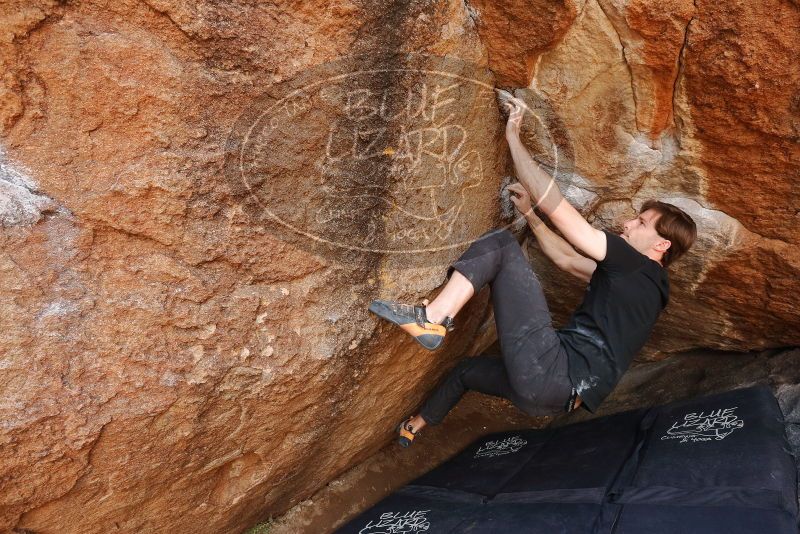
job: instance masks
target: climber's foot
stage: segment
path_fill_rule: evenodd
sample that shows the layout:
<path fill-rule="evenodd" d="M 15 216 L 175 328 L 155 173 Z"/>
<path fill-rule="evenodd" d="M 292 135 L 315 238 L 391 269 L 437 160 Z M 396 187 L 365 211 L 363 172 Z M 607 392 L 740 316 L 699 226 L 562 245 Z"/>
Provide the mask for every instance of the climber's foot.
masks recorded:
<path fill-rule="evenodd" d="M 453 317 L 445 317 L 441 323 L 434 323 L 427 320 L 426 311 L 427 300 L 423 301 L 423 305 L 412 305 L 386 300 L 373 300 L 368 309 L 380 317 L 398 325 L 415 339 L 421 345 L 429 350 L 435 350 L 441 346 L 447 332 L 454 329 Z"/>
<path fill-rule="evenodd" d="M 417 434 L 418 430 L 415 430 L 410 423 L 413 417 L 409 417 L 409 418 L 400 423 L 401 424 L 397 427 L 398 437 L 398 443 L 403 447 L 408 447 L 411 445 Z"/>

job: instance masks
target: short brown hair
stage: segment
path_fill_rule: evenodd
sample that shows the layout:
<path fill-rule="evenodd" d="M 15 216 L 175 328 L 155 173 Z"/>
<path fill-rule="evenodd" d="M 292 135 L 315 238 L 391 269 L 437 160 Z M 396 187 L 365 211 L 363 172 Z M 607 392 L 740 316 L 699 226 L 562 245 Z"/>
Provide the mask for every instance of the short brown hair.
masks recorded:
<path fill-rule="evenodd" d="M 644 202 L 639 211 L 640 214 L 650 209 L 654 209 L 660 216 L 656 219 L 655 228 L 658 234 L 672 243 L 664 254 L 661 262 L 666 267 L 687 252 L 694 242 L 697 235 L 697 229 L 694 221 L 687 213 L 673 205 L 652 199 Z"/>

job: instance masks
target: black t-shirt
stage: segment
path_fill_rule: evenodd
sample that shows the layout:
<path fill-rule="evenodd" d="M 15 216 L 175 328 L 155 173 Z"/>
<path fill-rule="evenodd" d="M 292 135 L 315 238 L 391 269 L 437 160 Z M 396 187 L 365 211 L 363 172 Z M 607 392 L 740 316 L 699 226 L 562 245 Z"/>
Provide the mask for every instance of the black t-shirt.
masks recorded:
<path fill-rule="evenodd" d="M 604 230 L 607 241 L 607 252 L 605 258 L 598 262 L 585 293 L 583 301 L 564 328 L 557 331 L 568 355 L 570 378 L 587 409 L 593 412 L 613 389 L 635 355 L 645 343 L 662 309 L 667 305 L 669 296 L 669 282 L 666 269 L 657 262 L 640 253 L 621 237 Z"/>

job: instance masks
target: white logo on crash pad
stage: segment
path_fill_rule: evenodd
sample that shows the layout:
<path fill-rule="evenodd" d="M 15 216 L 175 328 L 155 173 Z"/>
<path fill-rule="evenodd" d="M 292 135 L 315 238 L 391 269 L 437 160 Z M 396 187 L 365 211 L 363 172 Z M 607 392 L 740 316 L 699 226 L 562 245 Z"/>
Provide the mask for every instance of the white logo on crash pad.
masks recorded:
<path fill-rule="evenodd" d="M 490 441 L 481 446 L 476 453 L 474 458 L 485 457 L 494 457 L 517 452 L 528 443 L 519 436 L 514 436 L 500 440 Z"/>
<path fill-rule="evenodd" d="M 411 511 L 403 513 L 398 513 L 389 512 L 381 514 L 380 518 L 375 522 L 371 520 L 359 532 L 359 534 L 407 534 L 426 531 L 430 528 L 430 523 L 425 514 L 430 510 L 421 510 L 419 511 Z"/>
<path fill-rule="evenodd" d="M 737 407 L 697 413 L 693 412 L 685 415 L 684 420 L 675 422 L 665 435 L 661 437 L 662 440 L 677 439 L 682 443 L 703 441 L 722 440 L 735 430 L 743 427 L 743 421 L 733 412 Z"/>

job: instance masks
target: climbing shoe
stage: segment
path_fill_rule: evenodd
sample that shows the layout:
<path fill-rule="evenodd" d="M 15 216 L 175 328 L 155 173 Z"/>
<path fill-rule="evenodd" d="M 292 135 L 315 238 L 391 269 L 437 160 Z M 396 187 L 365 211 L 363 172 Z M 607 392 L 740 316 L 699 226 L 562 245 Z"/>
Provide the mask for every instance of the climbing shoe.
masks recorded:
<path fill-rule="evenodd" d="M 421 345 L 429 350 L 434 350 L 440 347 L 447 332 L 454 330 L 454 323 L 452 317 L 446 317 L 441 324 L 428 321 L 426 314 L 426 306 L 429 301 L 423 300 L 423 305 L 412 305 L 386 300 L 373 300 L 369 307 L 370 311 L 382 318 L 399 326 L 408 333 Z"/>
<path fill-rule="evenodd" d="M 416 435 L 416 432 L 414 432 L 413 428 L 410 424 L 411 417 L 401 422 L 397 429 L 398 435 L 398 442 L 401 446 L 406 448 L 411 445 Z"/>

